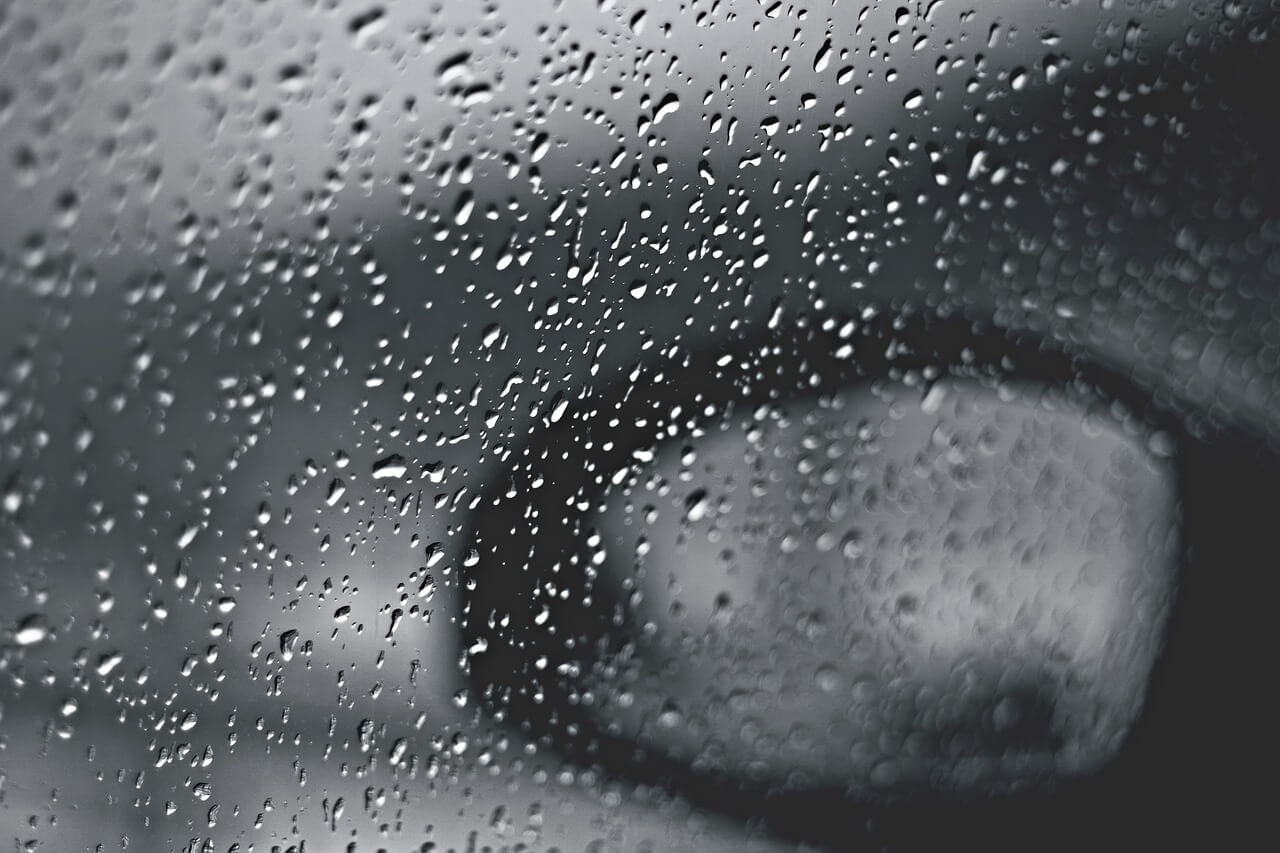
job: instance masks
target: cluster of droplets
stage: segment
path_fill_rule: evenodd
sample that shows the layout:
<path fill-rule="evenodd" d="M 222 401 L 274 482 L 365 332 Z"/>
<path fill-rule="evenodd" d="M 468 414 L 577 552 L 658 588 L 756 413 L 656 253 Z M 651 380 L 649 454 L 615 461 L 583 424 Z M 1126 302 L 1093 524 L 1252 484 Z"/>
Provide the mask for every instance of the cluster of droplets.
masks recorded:
<path fill-rule="evenodd" d="M 959 305 L 1000 322 L 1095 348 L 1195 402 L 1262 414 L 1275 410 L 1280 334 L 1263 280 L 1275 271 L 1276 222 L 1253 167 L 1266 152 L 1228 157 L 1212 141 L 1222 115 L 1248 131 L 1248 117 L 1209 91 L 1197 59 L 1275 38 L 1266 10 L 1233 1 L 1202 21 L 1168 23 L 1103 2 L 1094 16 L 989 10 L 947 0 L 812 8 L 784 3 L 558 1 L 532 12 L 514 4 L 249 4 L 0 8 L 0 288 L 0 680 L 12 785 L 1 807 L 55 847 L 107 843 L 65 803 L 128 802 L 121 837 L 199 836 L 206 847 L 305 837 L 310 812 L 332 833 L 422 840 L 422 796 L 459 805 L 495 838 L 534 841 L 568 817 L 527 790 L 585 791 L 612 810 L 620 793 L 505 732 L 456 680 L 512 627 L 494 621 L 487 638 L 457 649 L 456 629 L 490 615 L 464 611 L 480 552 L 465 536 L 471 516 L 502 500 L 527 500 L 526 527 L 552 527 L 608 498 L 625 501 L 623 547 L 601 518 L 571 532 L 585 543 L 574 564 L 623 585 L 624 612 L 645 638 L 579 691 L 620 714 L 612 723 L 708 768 L 739 758 L 751 778 L 828 773 L 826 724 L 804 714 L 880 705 L 928 709 L 920 682 L 849 669 L 850 653 L 883 665 L 940 633 L 941 595 L 967 595 L 964 612 L 1013 606 L 993 580 L 915 587 L 900 577 L 974 545 L 972 529 L 875 530 L 875 515 L 919 508 L 918 488 L 979 488 L 984 452 L 1037 454 L 993 435 L 935 431 L 895 473 L 878 469 L 888 421 L 852 413 L 889 404 L 878 397 L 807 419 L 779 402 L 750 419 L 693 402 L 659 404 L 626 422 L 592 402 L 602 386 L 641 379 L 640 360 L 663 363 L 651 387 L 683 387 L 686 347 L 881 302 Z M 843 726 L 845 754 L 875 786 L 890 787 L 920 765 L 884 767 L 884 750 L 851 755 L 889 724 L 870 713 Z M 1061 472 L 997 498 L 1008 512 L 1078 499 Z M 1058 602 L 1028 618 L 1027 634 L 1094 635 Z M 737 482 L 720 481 L 702 441 L 730 434 Z M 568 430 L 579 443 L 538 459 L 523 450 L 538 430 Z M 853 610 L 896 638 L 890 652 L 850 630 Z M 564 505 L 538 505 L 567 470 L 585 478 Z M 754 674 L 680 668 L 703 655 L 724 654 Z M 1002 695 L 983 723 L 1008 729 L 1022 699 Z M 638 434 L 646 437 L 622 467 L 591 461 Z M 1019 541 L 1010 559 L 1034 565 L 1053 543 Z M 1086 518 L 1069 535 L 1107 540 L 1106 518 Z M 570 586 L 553 579 L 542 586 L 548 615 Z M 1115 575 L 1096 561 L 1073 567 L 1091 584 Z M 528 483 L 527 496 L 490 488 L 505 476 Z M 773 381 L 762 367 L 740 381 L 743 393 Z M 790 582 L 752 575 L 751 564 L 777 565 Z M 815 580 L 814 565 L 843 567 L 844 580 Z M 956 403 L 921 388 L 924 410 Z M 1143 661 L 1136 640 L 1118 660 Z"/>

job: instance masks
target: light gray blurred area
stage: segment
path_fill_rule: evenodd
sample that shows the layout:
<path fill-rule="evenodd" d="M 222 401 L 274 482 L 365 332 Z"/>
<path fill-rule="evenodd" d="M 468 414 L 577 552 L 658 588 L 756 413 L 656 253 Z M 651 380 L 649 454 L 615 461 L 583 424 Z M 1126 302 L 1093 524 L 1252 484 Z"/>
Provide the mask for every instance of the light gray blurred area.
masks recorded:
<path fill-rule="evenodd" d="M 1142 694 L 1156 656 L 1176 571 L 1176 499 L 1171 471 L 1119 427 L 1033 385 L 992 390 L 971 382 L 939 382 L 929 391 L 900 386 L 853 389 L 828 400 L 804 400 L 680 452 L 674 442 L 613 496 L 599 526 L 607 561 L 637 562 L 642 617 L 653 626 L 652 669 L 600 713 L 659 744 L 674 740 L 690 755 L 706 740 L 721 742 L 731 772 L 872 791 L 924 784 L 958 792 L 1024 785 L 1045 774 L 1066 777 L 1089 773 L 1111 759 L 1142 705 Z M 995 743 L 956 744 L 984 702 L 995 705 Z M 1036 692 L 1053 695 L 1048 712 Z M 684 715 L 706 718 L 689 726 Z"/>
<path fill-rule="evenodd" d="M 544 851 L 795 850 L 761 826 L 704 811 L 675 794 L 575 767 L 534 739 L 492 720 L 464 679 L 459 629 L 469 516 L 520 445 L 575 401 L 676 344 L 695 349 L 796 316 L 944 305 L 1065 345 L 1129 376 L 1171 408 L 1211 421 L 1236 419 L 1274 440 L 1280 427 L 1280 311 L 1274 165 L 1247 139 L 1238 163 L 1198 161 L 1214 97 L 1188 89 L 1212 43 L 1256 45 L 1278 35 L 1266 4 L 1178 2 L 792 2 L 768 0 L 451 2 L 12 0 L 0 8 L 0 310 L 0 848 L 28 850 L 540 850 Z M 775 607 L 743 642 L 759 644 L 826 589 L 800 573 L 892 540 L 892 564 L 853 592 L 849 611 L 869 611 L 867 651 L 906 668 L 905 692 L 970 658 L 1047 655 L 1040 634 L 1061 639 L 1054 665 L 1079 708 L 1069 774 L 1104 760 L 1140 702 L 1172 578 L 1177 502 L 1155 438 L 1085 425 L 1070 406 L 1052 414 L 1024 400 L 974 476 L 993 534 L 954 589 L 907 572 L 938 572 L 946 537 L 902 547 L 911 524 L 940 536 L 950 509 L 923 474 L 902 495 L 930 508 L 870 518 L 865 545 L 766 536 L 746 573 L 720 578 L 719 543 L 651 525 L 649 616 L 669 636 L 714 622 L 717 592 Z M 963 412 L 964 388 L 921 416 L 919 393 L 891 455 L 951 471 L 939 418 L 977 434 L 988 415 Z M 805 646 L 804 702 L 767 722 L 767 735 L 843 711 L 857 678 L 821 663 L 839 644 Z M 775 754 L 789 767 L 821 775 L 833 766 L 804 738 Z M 691 655 L 688 696 L 743 676 Z M 851 733 L 837 747 L 858 773 L 880 766 Z M 699 457 L 740 465 L 750 442 L 740 434 Z M 1036 453 L 1056 453 L 1057 491 L 1038 491 Z M 620 504 L 610 528 L 618 547 L 635 548 Z M 815 428 L 838 444 L 845 420 L 828 410 Z M 778 599 L 756 574 L 791 565 Z M 1033 458 L 1005 469 L 1004 456 L 1020 434 Z M 730 736 L 743 722 L 731 708 L 706 724 Z M 1066 513 L 1055 501 L 1100 501 L 1108 512 Z M 1001 574 L 1022 559 L 1041 560 L 1016 586 Z M 842 405 L 891 416 L 859 390 Z M 679 446 L 651 464 L 677 478 Z M 790 502 L 798 479 L 761 500 Z M 957 637 L 997 638 L 976 654 Z M 929 775 L 929 759 L 891 772 Z M 807 447 L 783 427 L 778 447 Z M 1033 756 L 1008 774 L 1043 772 Z M 785 452 L 769 463 L 798 475 Z"/>

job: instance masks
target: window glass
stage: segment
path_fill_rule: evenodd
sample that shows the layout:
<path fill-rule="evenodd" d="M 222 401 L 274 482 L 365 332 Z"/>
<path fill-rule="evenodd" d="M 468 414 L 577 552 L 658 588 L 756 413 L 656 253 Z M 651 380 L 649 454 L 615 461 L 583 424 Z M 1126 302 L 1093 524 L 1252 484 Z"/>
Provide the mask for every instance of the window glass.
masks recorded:
<path fill-rule="evenodd" d="M 709 850 L 884 849 L 1154 847 L 1261 827 L 1267 813 L 1244 771 L 1267 754 L 1265 680 L 1280 430 L 1280 138 L 1264 95 L 1277 70 L 1275 2 L 1140 0 L 1023 1 L 551 0 L 464 2 L 13 0 L 0 9 L 0 393 L 0 843 L 24 850 Z"/>

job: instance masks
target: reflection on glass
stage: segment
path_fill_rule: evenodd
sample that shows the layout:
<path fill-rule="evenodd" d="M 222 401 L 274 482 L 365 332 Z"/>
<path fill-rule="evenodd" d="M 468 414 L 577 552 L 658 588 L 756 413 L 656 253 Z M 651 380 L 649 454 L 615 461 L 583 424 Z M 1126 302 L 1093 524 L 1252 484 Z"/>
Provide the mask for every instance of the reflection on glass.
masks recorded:
<path fill-rule="evenodd" d="M 927 389 L 880 382 L 815 399 L 779 403 L 710 428 L 703 439 L 667 442 L 608 492 L 604 511 L 587 541 L 602 573 L 633 592 L 628 606 L 639 636 L 594 688 L 603 727 L 633 734 L 651 749 L 686 756 L 695 765 L 797 787 L 845 785 L 854 793 L 926 787 L 991 790 L 1091 771 L 1112 757 L 1140 709 L 1177 570 L 1173 477 L 1142 441 L 1105 416 L 1044 388 L 943 381 Z"/>
<path fill-rule="evenodd" d="M 477 697 L 502 722 L 592 773 L 685 796 L 700 807 L 757 822 L 780 837 L 840 848 L 852 837 L 922 851 L 959 836 L 1004 846 L 1053 825 L 1064 845 L 1113 825 L 1118 838 L 1144 833 L 1161 802 L 1190 796 L 1190 781 L 1235 765 L 1237 758 L 1208 746 L 1229 736 L 1248 742 L 1251 730 L 1222 727 L 1242 706 L 1219 702 L 1205 681 L 1227 676 L 1247 695 L 1256 689 L 1249 654 L 1260 625 L 1233 588 L 1256 574 L 1267 533 L 1260 519 L 1275 499 L 1259 488 L 1280 467 L 1247 432 L 1208 433 L 1121 374 L 1040 341 L 954 316 L 866 309 L 859 318 L 801 317 L 713 350 L 671 349 L 630 371 L 625 381 L 579 397 L 508 454 L 509 466 L 475 505 L 464 586 L 464 663 Z"/>

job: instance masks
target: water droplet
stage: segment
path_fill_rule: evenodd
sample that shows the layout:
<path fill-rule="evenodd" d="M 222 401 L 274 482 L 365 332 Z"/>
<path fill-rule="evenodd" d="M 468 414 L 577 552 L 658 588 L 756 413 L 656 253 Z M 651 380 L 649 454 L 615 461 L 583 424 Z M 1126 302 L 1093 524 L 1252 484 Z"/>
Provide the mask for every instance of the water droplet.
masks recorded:
<path fill-rule="evenodd" d="M 119 650 L 101 655 L 95 668 L 96 673 L 100 676 L 105 677 L 109 675 L 123 662 L 124 658 L 123 654 Z"/>
<path fill-rule="evenodd" d="M 380 6 L 373 6 L 351 17 L 348 21 L 348 30 L 356 38 L 357 42 L 364 42 L 384 28 L 386 24 L 386 13 L 384 8 Z"/>
<path fill-rule="evenodd" d="M 667 729 L 673 729 L 682 725 L 684 721 L 684 716 L 681 710 L 673 704 L 669 703 L 664 706 L 657 719 L 657 722 L 660 727 Z"/>
<path fill-rule="evenodd" d="M 403 477 L 407 470 L 407 465 L 404 457 L 398 454 L 391 454 L 375 462 L 372 471 L 373 479 L 399 478 Z"/>
<path fill-rule="evenodd" d="M 825 40 L 816 53 L 813 65 L 814 71 L 818 73 L 824 72 L 829 65 L 833 50 L 831 39 Z"/>
<path fill-rule="evenodd" d="M 185 550 L 192 544 L 200 530 L 199 524 L 193 523 L 189 523 L 182 528 L 177 539 L 177 546 L 179 550 Z"/>
<path fill-rule="evenodd" d="M 43 614 L 30 614 L 20 621 L 14 633 L 14 640 L 18 645 L 25 646 L 35 645 L 49 638 L 50 634 L 50 629 L 47 621 L 47 617 Z"/>
<path fill-rule="evenodd" d="M 654 117 L 654 125 L 659 124 L 665 119 L 679 110 L 680 106 L 680 102 L 676 93 L 667 93 L 655 108 Z"/>

